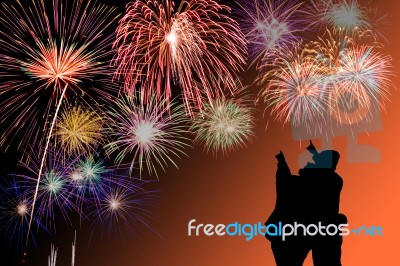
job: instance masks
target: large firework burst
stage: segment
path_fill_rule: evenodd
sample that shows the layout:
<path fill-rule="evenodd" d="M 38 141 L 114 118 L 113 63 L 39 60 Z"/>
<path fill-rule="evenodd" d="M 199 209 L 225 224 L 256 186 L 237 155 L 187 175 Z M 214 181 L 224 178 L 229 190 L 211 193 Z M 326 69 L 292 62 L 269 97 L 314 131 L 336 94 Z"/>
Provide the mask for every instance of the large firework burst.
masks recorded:
<path fill-rule="evenodd" d="M 42 121 L 50 112 L 54 112 L 56 102 L 73 95 L 77 95 L 82 100 L 86 98 L 80 96 L 84 94 L 93 99 L 111 98 L 107 86 L 102 87 L 93 80 L 105 79 L 108 74 L 113 72 L 109 66 L 109 59 L 112 42 L 111 35 L 106 34 L 107 27 L 114 21 L 113 13 L 115 9 L 88 1 L 75 0 L 67 3 L 62 0 L 44 1 L 35 0 L 27 2 L 18 1 L 10 6 L 3 4 L 0 10 L 1 39 L 0 52 L 0 72 L 3 81 L 0 87 L 2 102 L 0 117 L 2 123 L 10 125 L 2 135 L 0 143 L 4 144 L 18 135 L 20 144 L 34 145 L 32 141 L 40 137 L 38 127 L 43 126 Z"/>
<path fill-rule="evenodd" d="M 184 154 L 183 149 L 188 146 L 187 139 L 184 135 L 187 130 L 185 113 L 182 106 L 173 102 L 170 103 L 170 112 L 163 108 L 159 108 L 165 103 L 159 102 L 154 99 L 146 105 L 142 103 L 135 97 L 128 96 L 121 99 L 116 102 L 116 107 L 110 109 L 109 114 L 108 132 L 113 141 L 105 146 L 109 154 L 117 152 L 116 161 L 119 165 L 126 158 L 132 156 L 130 167 L 130 174 L 134 167 L 138 167 L 141 173 L 145 165 L 150 175 L 153 171 L 157 176 L 156 165 L 164 169 L 169 162 L 176 166 L 174 159 Z"/>
<path fill-rule="evenodd" d="M 89 109 L 85 110 L 82 106 L 78 105 L 79 106 L 67 106 L 62 112 L 56 127 L 55 135 L 59 144 L 59 148 L 63 150 L 66 155 L 79 155 L 89 153 L 101 143 L 103 137 L 102 132 L 103 127 L 102 119 L 98 114 L 98 113 Z"/>
<path fill-rule="evenodd" d="M 196 0 L 182 1 L 176 9 L 174 1 L 168 0 L 140 0 L 128 4 L 125 16 L 120 21 L 114 46 L 119 54 L 115 58 L 115 64 L 118 68 L 116 78 L 123 78 L 127 91 L 134 91 L 139 84 L 141 88 L 141 95 L 145 103 L 152 101 L 154 97 L 168 106 L 171 97 L 173 84 L 179 85 L 182 91 L 186 109 L 190 114 L 193 108 L 189 103 L 193 104 L 197 107 L 201 107 L 203 93 L 210 99 L 223 89 L 214 87 L 210 76 L 225 77 L 223 87 L 232 91 L 235 86 L 235 73 L 244 62 L 245 40 L 236 22 L 228 16 L 231 9 L 212 0 Z M 198 86 L 193 86 L 196 80 L 202 84 L 203 91 L 200 91 Z"/>
<path fill-rule="evenodd" d="M 240 25 L 244 32 L 249 43 L 252 60 L 253 63 L 263 63 L 277 54 L 273 50 L 287 49 L 293 45 L 293 42 L 298 41 L 305 36 L 305 29 L 310 23 L 305 15 L 305 11 L 302 8 L 302 4 L 295 1 L 252 0 L 248 1 L 243 0 L 239 2 L 240 8 L 239 16 L 241 20 Z"/>
<path fill-rule="evenodd" d="M 212 150 L 215 154 L 220 151 L 225 154 L 229 151 L 245 146 L 246 142 L 250 140 L 254 133 L 254 110 L 250 105 L 249 100 L 245 92 L 247 87 L 241 87 L 240 82 L 237 81 L 237 87 L 235 93 L 236 97 L 222 96 L 214 99 L 209 103 L 205 104 L 203 109 L 196 113 L 192 121 L 191 131 L 195 134 L 195 142 L 204 144 L 207 150 Z"/>
<path fill-rule="evenodd" d="M 354 124 L 362 120 L 369 122 L 370 108 L 384 108 L 384 104 L 390 94 L 390 89 L 393 85 L 390 78 L 393 74 L 392 69 L 391 57 L 383 52 L 380 45 L 372 36 L 369 31 L 363 32 L 358 30 L 350 34 L 345 35 L 343 31 L 327 31 L 324 36 L 314 43 L 315 47 L 316 58 L 324 64 L 326 69 L 329 74 L 325 80 L 325 86 L 327 86 L 329 91 L 329 103 L 331 114 L 340 124 Z M 352 111 L 344 112 L 340 111 L 339 105 L 349 110 L 356 108 L 356 111 Z"/>
<path fill-rule="evenodd" d="M 263 84 L 268 83 L 260 94 L 272 109 L 272 114 L 274 114 L 277 120 L 287 123 L 291 121 L 294 126 L 304 125 L 307 128 L 314 127 L 326 123 L 325 119 L 327 117 L 329 93 L 325 83 L 329 78 L 329 74 L 323 62 L 317 59 L 311 47 L 306 47 L 308 45 L 296 44 L 294 50 L 282 50 L 274 63 L 275 67 L 267 71 L 260 77 L 259 81 Z"/>

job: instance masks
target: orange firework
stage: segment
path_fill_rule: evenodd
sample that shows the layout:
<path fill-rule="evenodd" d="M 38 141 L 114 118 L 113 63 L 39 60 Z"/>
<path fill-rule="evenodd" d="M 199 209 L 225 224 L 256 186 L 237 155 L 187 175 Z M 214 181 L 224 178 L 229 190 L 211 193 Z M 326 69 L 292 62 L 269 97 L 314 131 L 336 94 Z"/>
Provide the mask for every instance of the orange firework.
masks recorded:
<path fill-rule="evenodd" d="M 62 1 L 55 0 L 51 3 L 35 0 L 28 4 L 19 1 L 10 6 L 3 4 L 0 10 L 0 24 L 2 28 L 0 35 L 1 42 L 0 49 L 0 73 L 3 81 L 0 87 L 0 92 L 2 104 L 0 108 L 0 122 L 8 127 L 0 138 L 0 144 L 8 146 L 18 134 L 19 146 L 34 145 L 36 141 L 41 139 L 39 128 L 43 127 L 43 120 L 48 126 L 47 119 L 49 113 L 53 112 L 58 100 L 62 100 L 62 93 L 69 97 L 78 96 L 82 101 L 110 98 L 111 92 L 98 80 L 105 80 L 112 71 L 109 65 L 109 58 L 111 54 L 112 36 L 105 33 L 108 27 L 115 19 L 113 15 L 115 8 L 109 8 L 103 5 L 98 6 L 90 1 L 84 3 L 79 0 L 67 4 Z"/>

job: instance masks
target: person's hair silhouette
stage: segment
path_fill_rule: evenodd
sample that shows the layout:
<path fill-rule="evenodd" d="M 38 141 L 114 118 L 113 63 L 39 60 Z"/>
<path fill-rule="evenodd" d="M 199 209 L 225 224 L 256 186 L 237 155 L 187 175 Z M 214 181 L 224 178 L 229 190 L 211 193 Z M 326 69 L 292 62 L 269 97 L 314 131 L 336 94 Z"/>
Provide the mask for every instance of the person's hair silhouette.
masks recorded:
<path fill-rule="evenodd" d="M 310 144 L 307 148 L 313 156 L 314 163 L 309 163 L 303 168 L 299 170 L 299 176 L 292 175 L 289 167 L 286 162 L 285 157 L 282 151 L 275 156 L 278 161 L 276 176 L 276 202 L 275 209 L 267 220 L 266 225 L 270 224 L 287 223 L 294 224 L 295 222 L 300 223 L 306 226 L 312 224 L 318 225 L 320 223 L 323 225 L 332 224 L 339 225 L 347 222 L 346 218 L 343 214 L 339 214 L 340 195 L 343 184 L 342 178 L 335 172 L 340 156 L 339 152 L 332 150 L 327 150 L 318 152 L 310 140 Z M 338 233 L 332 236 L 323 235 L 307 236 L 301 233 L 296 236 L 291 236 L 284 241 L 279 237 L 266 234 L 267 239 L 271 240 L 271 246 L 277 265 L 278 266 L 301 266 L 310 250 L 312 251 L 314 266 L 341 266 L 341 250 L 342 238 Z"/>

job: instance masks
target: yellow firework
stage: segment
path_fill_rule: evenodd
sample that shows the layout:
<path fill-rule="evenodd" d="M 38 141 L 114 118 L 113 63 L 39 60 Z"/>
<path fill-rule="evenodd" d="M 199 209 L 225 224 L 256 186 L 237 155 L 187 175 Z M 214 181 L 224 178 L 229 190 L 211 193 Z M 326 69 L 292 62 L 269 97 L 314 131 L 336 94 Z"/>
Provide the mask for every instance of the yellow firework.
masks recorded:
<path fill-rule="evenodd" d="M 75 106 L 71 108 L 65 108 L 57 124 L 55 133 L 57 140 L 65 154 L 69 155 L 73 154 L 76 155 L 88 153 L 102 141 L 103 137 L 102 133 L 103 125 L 101 117 L 91 110 L 86 110 L 79 106 Z"/>

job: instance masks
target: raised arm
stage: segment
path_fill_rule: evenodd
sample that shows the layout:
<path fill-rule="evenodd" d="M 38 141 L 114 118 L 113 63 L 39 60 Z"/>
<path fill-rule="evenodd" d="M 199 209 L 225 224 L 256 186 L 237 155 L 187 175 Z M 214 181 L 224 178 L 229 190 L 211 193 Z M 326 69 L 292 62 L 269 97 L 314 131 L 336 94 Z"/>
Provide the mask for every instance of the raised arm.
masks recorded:
<path fill-rule="evenodd" d="M 290 177 L 291 176 L 291 172 L 289 167 L 287 164 L 283 153 L 280 150 L 280 153 L 275 156 L 278 161 L 277 168 L 276 177 L 277 179 Z"/>
<path fill-rule="evenodd" d="M 311 154 L 316 155 L 318 154 L 318 152 L 313 144 L 311 140 L 310 141 L 309 147 L 308 145 L 306 148 Z"/>

